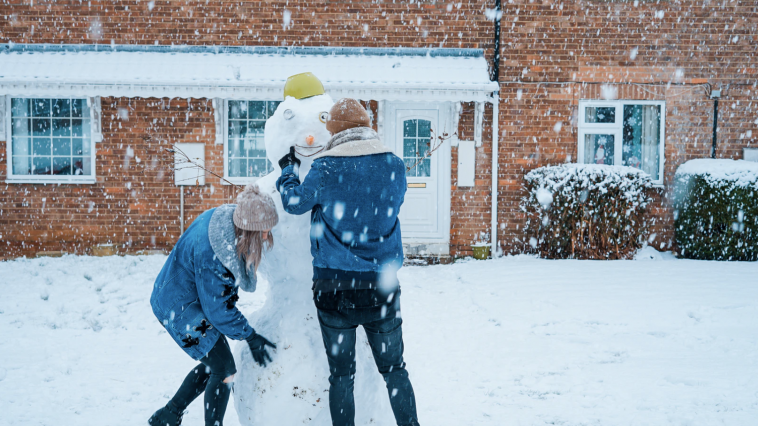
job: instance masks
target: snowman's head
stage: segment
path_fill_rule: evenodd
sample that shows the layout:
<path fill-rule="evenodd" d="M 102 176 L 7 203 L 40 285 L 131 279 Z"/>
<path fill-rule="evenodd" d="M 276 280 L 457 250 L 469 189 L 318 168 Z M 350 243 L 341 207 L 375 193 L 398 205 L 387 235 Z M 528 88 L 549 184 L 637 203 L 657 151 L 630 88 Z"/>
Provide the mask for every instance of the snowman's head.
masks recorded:
<path fill-rule="evenodd" d="M 274 113 L 266 122 L 264 138 L 267 156 L 272 163 L 278 169 L 278 160 L 289 152 L 290 147 L 294 146 L 298 157 L 304 163 L 310 164 L 309 158 L 323 151 L 326 147 L 331 137 L 330 133 L 326 130 L 326 123 L 328 112 L 334 103 L 330 95 L 325 94 L 302 99 L 288 97 L 279 105 Z"/>

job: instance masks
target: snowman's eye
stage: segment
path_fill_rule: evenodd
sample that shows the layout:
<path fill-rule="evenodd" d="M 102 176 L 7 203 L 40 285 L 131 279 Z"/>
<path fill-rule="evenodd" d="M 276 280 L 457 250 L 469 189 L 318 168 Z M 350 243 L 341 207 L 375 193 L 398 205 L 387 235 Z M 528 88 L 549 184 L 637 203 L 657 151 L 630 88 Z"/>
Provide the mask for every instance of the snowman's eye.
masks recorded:
<path fill-rule="evenodd" d="M 283 113 L 283 117 L 287 120 L 289 120 L 293 118 L 295 114 L 294 113 L 291 109 L 286 109 Z"/>
<path fill-rule="evenodd" d="M 326 123 L 328 121 L 329 117 L 329 113 L 327 112 L 322 112 L 319 114 L 319 118 L 322 123 Z"/>

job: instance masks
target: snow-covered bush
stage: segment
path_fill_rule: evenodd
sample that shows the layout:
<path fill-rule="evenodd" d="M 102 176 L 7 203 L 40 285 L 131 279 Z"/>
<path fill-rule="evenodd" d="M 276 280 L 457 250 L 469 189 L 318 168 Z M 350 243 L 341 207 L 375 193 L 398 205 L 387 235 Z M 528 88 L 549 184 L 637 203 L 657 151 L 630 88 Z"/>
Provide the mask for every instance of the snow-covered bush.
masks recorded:
<path fill-rule="evenodd" d="M 695 259 L 722 260 L 758 260 L 758 163 L 741 160 L 717 159 L 698 159 L 686 162 L 678 168 L 675 177 L 675 237 L 680 256 Z"/>
<path fill-rule="evenodd" d="M 640 170 L 622 166 L 565 164 L 558 166 L 541 167 L 531 171 L 525 177 L 528 194 L 522 201 L 522 209 L 527 213 L 526 240 L 532 250 L 536 250 L 542 257 L 551 258 L 609 259 L 623 259 L 632 257 L 644 242 L 648 227 L 645 210 L 652 200 L 648 190 L 652 188 L 650 176 Z"/>

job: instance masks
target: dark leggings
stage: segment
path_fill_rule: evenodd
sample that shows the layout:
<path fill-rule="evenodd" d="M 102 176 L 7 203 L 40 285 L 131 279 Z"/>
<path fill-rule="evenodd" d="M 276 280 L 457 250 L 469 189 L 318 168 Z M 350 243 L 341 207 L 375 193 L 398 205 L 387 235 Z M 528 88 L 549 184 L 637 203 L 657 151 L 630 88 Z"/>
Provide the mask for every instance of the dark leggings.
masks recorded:
<path fill-rule="evenodd" d="M 197 366 L 187 375 L 179 389 L 170 402 L 179 412 L 183 411 L 204 391 L 205 426 L 222 426 L 225 413 L 231 391 L 231 384 L 223 383 L 224 379 L 235 374 L 236 370 L 234 360 L 229 345 L 225 336 L 220 336 L 218 340 L 207 356 L 200 359 L 201 363 Z"/>

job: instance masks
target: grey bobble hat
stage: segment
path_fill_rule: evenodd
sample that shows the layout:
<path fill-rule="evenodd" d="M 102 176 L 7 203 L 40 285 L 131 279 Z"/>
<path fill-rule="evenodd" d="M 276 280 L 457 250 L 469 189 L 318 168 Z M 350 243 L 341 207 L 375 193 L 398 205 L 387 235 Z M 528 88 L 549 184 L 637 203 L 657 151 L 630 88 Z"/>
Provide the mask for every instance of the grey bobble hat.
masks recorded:
<path fill-rule="evenodd" d="M 273 198 L 269 195 L 261 192 L 257 185 L 250 183 L 237 197 L 237 207 L 234 212 L 233 219 L 235 226 L 243 230 L 256 231 L 271 230 L 278 222 L 278 216 L 275 204 Z"/>

